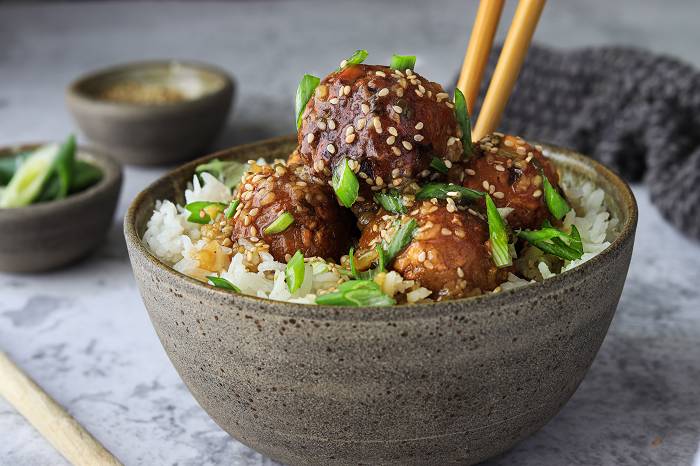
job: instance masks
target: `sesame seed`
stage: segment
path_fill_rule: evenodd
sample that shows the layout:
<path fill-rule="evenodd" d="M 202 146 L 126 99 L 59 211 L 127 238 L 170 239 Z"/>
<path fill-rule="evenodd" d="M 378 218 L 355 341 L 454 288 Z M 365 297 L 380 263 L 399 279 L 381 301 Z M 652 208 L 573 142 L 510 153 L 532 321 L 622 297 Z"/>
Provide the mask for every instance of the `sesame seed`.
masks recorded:
<path fill-rule="evenodd" d="M 495 192 L 495 185 L 490 185 L 489 189 L 489 193 L 492 194 Z"/>
<path fill-rule="evenodd" d="M 533 193 L 533 197 L 537 198 L 541 196 L 542 195 L 542 191 L 538 189 L 539 190 L 534 191 Z"/>
<path fill-rule="evenodd" d="M 411 69 L 406 69 L 405 72 L 406 76 L 410 76 L 409 77 L 413 75 L 413 73 Z"/>
<path fill-rule="evenodd" d="M 343 68 L 347 66 L 347 60 L 345 59 L 340 62 L 340 68 Z"/>
<path fill-rule="evenodd" d="M 309 133 L 306 138 L 307 142 L 307 143 L 311 144 L 313 142 L 314 138 L 315 137 L 313 133 Z"/>
<path fill-rule="evenodd" d="M 375 75 L 382 77 L 386 77 L 386 74 L 382 71 L 376 71 Z"/>
<path fill-rule="evenodd" d="M 396 89 L 395 92 L 398 97 L 403 97 L 404 93 L 404 92 L 403 88 L 400 87 Z"/>
<path fill-rule="evenodd" d="M 452 162 L 449 160 L 445 159 L 444 162 L 444 163 L 447 168 L 451 168 L 452 166 Z"/>
<path fill-rule="evenodd" d="M 379 117 L 375 116 L 374 118 L 373 116 L 373 125 L 377 133 L 380 134 L 382 133 L 382 128 L 381 121 Z"/>
<path fill-rule="evenodd" d="M 326 124 L 323 120 L 319 120 L 317 123 L 318 128 L 322 130 L 326 130 Z"/>
<path fill-rule="evenodd" d="M 413 147 L 411 143 L 407 141 L 402 141 L 402 143 L 403 147 L 407 150 L 411 150 L 412 148 Z"/>
<path fill-rule="evenodd" d="M 393 145 L 394 144 L 396 140 L 395 136 L 390 136 L 386 139 L 386 143 L 389 145 Z"/>
<path fill-rule="evenodd" d="M 442 92 L 441 93 L 437 93 L 436 96 L 435 96 L 438 102 L 449 97 L 450 96 L 446 93 Z"/>
<path fill-rule="evenodd" d="M 525 161 L 529 163 L 532 159 L 534 154 L 530 153 L 525 160 Z"/>
<path fill-rule="evenodd" d="M 504 166 L 499 164 L 495 164 L 494 167 L 497 171 L 502 172 L 506 171 Z"/>
<path fill-rule="evenodd" d="M 361 118 L 356 121 L 355 126 L 358 131 L 363 129 L 365 127 L 366 123 L 366 119 L 365 118 Z"/>
<path fill-rule="evenodd" d="M 307 185 L 307 183 L 303 181 L 297 181 L 295 184 L 298 186 L 302 187 L 306 187 Z"/>
<path fill-rule="evenodd" d="M 247 215 L 245 215 L 243 219 L 243 222 L 244 226 L 249 226 L 251 222 L 251 218 Z"/>
<path fill-rule="evenodd" d="M 450 137 L 447 142 L 447 146 L 451 146 L 452 145 L 456 142 L 456 138 L 455 138 L 451 136 Z"/>
<path fill-rule="evenodd" d="M 415 136 L 414 134 L 414 139 L 416 142 L 420 142 L 424 140 L 424 136 L 420 135 L 421 134 L 416 134 Z"/>
<path fill-rule="evenodd" d="M 246 190 L 250 191 L 254 189 L 252 184 L 248 183 L 247 182 L 244 186 L 245 190 Z"/>
<path fill-rule="evenodd" d="M 249 215 L 253 217 L 257 216 L 257 215 L 259 212 L 259 208 L 254 208 L 249 211 Z"/>
<path fill-rule="evenodd" d="M 401 152 L 399 148 L 395 146 L 392 146 L 392 152 L 397 156 L 401 155 Z"/>
<path fill-rule="evenodd" d="M 378 176 L 375 178 L 375 182 L 377 186 L 382 186 L 384 183 L 383 178 L 380 176 Z"/>
<path fill-rule="evenodd" d="M 350 135 L 350 134 L 354 133 L 354 127 L 352 126 L 347 126 L 345 132 L 346 135 Z"/>
<path fill-rule="evenodd" d="M 526 155 L 527 153 L 527 151 L 525 147 L 523 146 L 519 146 L 516 148 L 516 152 L 520 155 Z"/>
<path fill-rule="evenodd" d="M 419 121 L 415 126 L 416 131 L 417 130 L 419 130 L 423 129 L 424 125 L 423 122 Z"/>
<path fill-rule="evenodd" d="M 424 85 L 423 87 L 420 83 L 418 86 L 418 90 L 422 93 L 425 93 L 426 89 L 425 91 Z"/>
<path fill-rule="evenodd" d="M 402 77 L 404 76 L 403 73 L 402 74 L 400 70 L 394 70 L 394 74 L 398 76 L 398 77 Z"/>
<path fill-rule="evenodd" d="M 448 203 L 446 207 L 447 211 L 451 213 L 455 212 L 456 208 L 453 201 L 452 203 Z"/>
<path fill-rule="evenodd" d="M 361 109 L 363 114 L 365 114 L 369 113 L 370 109 L 369 105 L 368 105 L 364 103 L 362 104 L 361 105 Z"/>
<path fill-rule="evenodd" d="M 334 145 L 332 144 L 328 144 L 327 147 L 327 151 L 332 154 L 335 154 L 336 151 Z"/>
<path fill-rule="evenodd" d="M 394 105 L 392 107 L 395 112 L 401 114 L 403 110 L 400 106 Z"/>
<path fill-rule="evenodd" d="M 454 104 L 452 102 L 446 101 L 445 104 L 448 108 L 454 108 Z"/>
<path fill-rule="evenodd" d="M 388 132 L 392 135 L 394 136 L 398 136 L 398 133 L 395 127 L 392 126 L 388 128 Z"/>
<path fill-rule="evenodd" d="M 493 197 L 499 199 L 503 199 L 505 196 L 503 192 L 498 191 L 493 193 Z"/>
<path fill-rule="evenodd" d="M 457 273 L 460 278 L 462 278 L 464 277 L 464 273 L 462 268 L 460 267 L 457 268 Z"/>
<path fill-rule="evenodd" d="M 377 94 L 377 96 L 382 97 L 383 97 L 389 94 L 389 89 L 385 87 L 386 88 L 382 88 Z"/>
<path fill-rule="evenodd" d="M 343 87 L 343 94 L 347 96 L 348 95 L 349 95 L 351 91 L 351 87 L 348 85 L 347 85 Z"/>
<path fill-rule="evenodd" d="M 483 188 L 488 191 L 490 186 L 490 183 L 486 180 L 485 179 L 482 183 Z"/>
<path fill-rule="evenodd" d="M 538 144 L 539 145 L 535 145 L 535 149 L 540 152 L 544 151 L 542 146 Z"/>
<path fill-rule="evenodd" d="M 336 126 L 335 121 L 332 119 L 330 119 L 327 121 L 328 127 L 330 130 L 335 130 Z"/>
<path fill-rule="evenodd" d="M 426 259 L 426 255 L 425 251 L 422 251 L 418 254 L 417 258 L 419 262 L 424 262 Z"/>
<path fill-rule="evenodd" d="M 493 134 L 494 136 L 503 138 L 504 137 L 505 137 L 504 133 L 500 132 L 498 132 L 494 131 Z"/>
<path fill-rule="evenodd" d="M 337 97 L 333 97 L 335 98 L 331 98 L 329 101 L 330 104 L 334 105 L 338 104 L 339 101 Z"/>
<path fill-rule="evenodd" d="M 355 133 L 351 133 L 345 137 L 345 141 L 348 145 L 349 144 L 353 143 L 356 137 Z"/>

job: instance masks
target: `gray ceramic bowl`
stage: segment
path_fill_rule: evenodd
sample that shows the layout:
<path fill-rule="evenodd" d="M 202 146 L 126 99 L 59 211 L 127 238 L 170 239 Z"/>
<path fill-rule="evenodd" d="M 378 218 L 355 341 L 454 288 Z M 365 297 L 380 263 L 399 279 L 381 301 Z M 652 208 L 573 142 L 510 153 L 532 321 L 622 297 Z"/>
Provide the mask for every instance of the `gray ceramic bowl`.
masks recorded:
<path fill-rule="evenodd" d="M 629 266 L 637 220 L 636 202 L 628 186 L 608 169 L 582 155 L 547 147 L 547 153 L 560 168 L 594 181 L 606 191 L 608 209 L 622 222 L 619 237 L 601 254 L 577 268 L 540 283 L 517 290 L 447 302 L 368 309 L 320 307 L 274 302 L 210 288 L 163 265 L 139 241 L 157 198 L 182 200 L 182 189 L 197 164 L 213 157 L 243 159 L 286 157 L 296 142 L 285 138 L 230 149 L 186 165 L 162 177 L 135 198 L 125 218 L 125 234 L 133 270 L 148 312 L 167 354 L 196 399 L 223 429 L 245 444 L 281 462 L 299 465 L 359 464 L 472 464 L 503 452 L 542 427 L 571 397 L 594 359 L 615 312 Z"/>
<path fill-rule="evenodd" d="M 109 152 L 124 163 L 139 165 L 155 165 L 170 164 L 197 156 L 211 143 L 223 127 L 231 105 L 234 93 L 234 85 L 231 77 L 223 70 L 199 63 L 175 61 L 155 61 L 126 64 L 94 72 L 80 78 L 67 88 L 67 103 L 78 125 L 95 146 Z M 148 85 L 166 85 L 180 94 L 185 100 L 155 105 L 117 102 L 100 97 L 113 86 L 128 83 Z"/>
<path fill-rule="evenodd" d="M 85 256 L 101 244 L 112 222 L 122 183 L 122 169 L 114 160 L 94 149 L 80 147 L 78 151 L 77 157 L 94 165 L 102 171 L 103 177 L 98 183 L 83 191 L 69 196 L 62 200 L 37 204 L 26 207 L 9 209 L 0 209 L 0 271 L 6 272 L 23 273 L 44 272 L 73 262 Z M 0 157 L 32 149 L 38 145 L 28 145 L 0 148 Z"/>

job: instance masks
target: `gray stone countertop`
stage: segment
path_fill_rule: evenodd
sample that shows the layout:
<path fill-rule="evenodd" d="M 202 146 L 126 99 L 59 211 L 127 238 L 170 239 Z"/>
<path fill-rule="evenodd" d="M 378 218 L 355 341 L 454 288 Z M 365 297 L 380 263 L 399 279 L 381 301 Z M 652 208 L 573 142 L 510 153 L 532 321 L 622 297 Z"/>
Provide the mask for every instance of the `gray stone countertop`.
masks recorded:
<path fill-rule="evenodd" d="M 292 101 L 298 78 L 304 72 L 322 74 L 355 48 L 368 48 L 375 61 L 387 60 L 391 53 L 417 53 L 419 70 L 438 82 L 449 82 L 461 61 L 476 3 L 466 1 L 400 2 L 360 0 L 349 2 L 292 2 L 280 1 L 209 3 L 92 2 L 0 4 L 0 145 L 61 138 L 75 128 L 64 105 L 63 88 L 80 73 L 117 62 L 158 57 L 189 58 L 215 63 L 235 73 L 240 95 L 224 134 L 214 144 L 215 149 L 292 131 Z M 151 326 L 132 277 L 120 225 L 128 203 L 139 190 L 165 170 L 127 167 L 125 182 L 114 225 L 103 247 L 90 258 L 60 271 L 34 276 L 0 274 L 0 346 L 127 465 L 270 465 L 275 463 L 228 437 L 197 404 L 172 368 Z M 689 465 L 695 463 L 700 441 L 700 245 L 687 239 L 660 218 L 643 186 L 634 186 L 641 214 L 634 255 L 619 309 L 608 336 L 586 379 L 568 404 L 544 429 L 489 465 Z M 700 15 L 700 4 L 693 0 L 660 3 L 654 0 L 588 1 L 561 0 L 547 5 L 535 40 L 560 47 L 625 43 L 673 54 L 699 65 L 697 19 Z M 64 460 L 8 405 L 0 399 L 0 465 L 64 465 Z M 514 2 L 509 2 L 504 18 L 510 18 Z"/>

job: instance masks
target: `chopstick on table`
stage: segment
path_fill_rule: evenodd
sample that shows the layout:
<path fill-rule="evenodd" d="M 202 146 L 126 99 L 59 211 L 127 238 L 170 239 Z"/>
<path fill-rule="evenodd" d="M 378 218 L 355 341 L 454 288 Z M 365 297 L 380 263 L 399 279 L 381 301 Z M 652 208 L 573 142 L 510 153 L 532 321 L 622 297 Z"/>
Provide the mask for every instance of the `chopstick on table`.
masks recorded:
<path fill-rule="evenodd" d="M 468 112 L 471 116 L 479 91 L 483 75 L 493 43 L 494 37 L 499 23 L 505 0 L 481 0 L 472 29 L 457 85 L 464 95 L 467 103 Z"/>
<path fill-rule="evenodd" d="M 4 398 L 38 430 L 68 461 L 77 466 L 93 466 L 97 465 L 114 466 L 121 466 L 120 462 L 55 401 L 15 365 L 4 352 L 0 351 L 0 395 Z"/>
<path fill-rule="evenodd" d="M 517 7 L 502 49 L 475 126 L 471 136 L 476 142 L 496 129 L 500 121 L 503 112 L 514 86 L 528 49 L 540 16 L 545 4 L 545 0 L 520 0 Z"/>

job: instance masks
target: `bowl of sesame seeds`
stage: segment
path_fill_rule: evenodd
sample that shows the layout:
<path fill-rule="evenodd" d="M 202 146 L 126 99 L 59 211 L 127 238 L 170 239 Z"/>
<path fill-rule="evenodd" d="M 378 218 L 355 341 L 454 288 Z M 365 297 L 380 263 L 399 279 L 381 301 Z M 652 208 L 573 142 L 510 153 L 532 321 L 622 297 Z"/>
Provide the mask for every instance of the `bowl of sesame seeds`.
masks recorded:
<path fill-rule="evenodd" d="M 96 147 L 105 149 L 124 163 L 138 165 L 162 165 L 175 163 L 201 154 L 222 129 L 232 104 L 235 86 L 232 78 L 226 71 L 210 65 L 185 61 L 162 60 L 123 64 L 89 73 L 79 78 L 68 87 L 66 93 L 68 107 L 80 128 Z"/>

